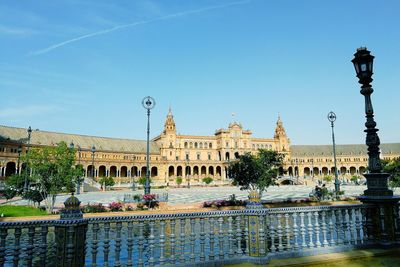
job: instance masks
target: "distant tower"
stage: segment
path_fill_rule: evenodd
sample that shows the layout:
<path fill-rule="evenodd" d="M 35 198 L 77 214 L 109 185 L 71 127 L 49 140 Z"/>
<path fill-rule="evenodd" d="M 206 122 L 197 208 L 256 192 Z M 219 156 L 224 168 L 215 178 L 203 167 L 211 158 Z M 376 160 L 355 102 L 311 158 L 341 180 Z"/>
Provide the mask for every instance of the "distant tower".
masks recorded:
<path fill-rule="evenodd" d="M 171 108 L 169 108 L 169 110 L 166 121 L 165 122 L 164 129 L 163 133 L 167 135 L 172 134 L 176 135 L 176 127 L 173 116 Z"/>
<path fill-rule="evenodd" d="M 290 141 L 287 137 L 285 130 L 285 129 L 283 126 L 280 115 L 278 113 L 278 119 L 276 123 L 274 138 L 276 145 L 277 151 L 280 152 L 289 152 L 290 148 Z"/>

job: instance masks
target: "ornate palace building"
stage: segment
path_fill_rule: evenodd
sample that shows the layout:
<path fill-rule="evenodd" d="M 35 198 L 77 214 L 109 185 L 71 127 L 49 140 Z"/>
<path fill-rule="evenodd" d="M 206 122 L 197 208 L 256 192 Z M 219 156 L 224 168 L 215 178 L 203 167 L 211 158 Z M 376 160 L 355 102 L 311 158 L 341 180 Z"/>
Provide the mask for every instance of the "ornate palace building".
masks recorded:
<path fill-rule="evenodd" d="M 281 183 L 303 183 L 325 175 L 334 175 L 332 145 L 291 145 L 280 118 L 277 119 L 274 138 L 254 138 L 251 131 L 243 129 L 241 124 L 234 122 L 229 125 L 227 129 L 220 129 L 210 136 L 183 135 L 177 134 L 176 126 L 172 112 L 169 110 L 162 133 L 151 140 L 150 145 L 150 171 L 153 185 L 174 185 L 177 177 L 182 177 L 185 183 L 194 185 L 203 183 L 201 178 L 211 176 L 216 184 L 225 184 L 230 182 L 227 176 L 227 167 L 230 161 L 247 152 L 257 153 L 258 149 L 270 149 L 285 154 L 284 166 L 280 169 Z M 14 173 L 20 171 L 23 166 L 19 162 L 19 156 L 26 152 L 27 145 L 34 147 L 47 146 L 53 146 L 62 141 L 73 144 L 76 150 L 76 161 L 84 166 L 86 177 L 96 177 L 109 176 L 114 177 L 120 183 L 130 184 L 140 176 L 145 176 L 146 170 L 146 141 L 89 136 L 33 130 L 28 141 L 27 129 L 0 126 L 0 179 L 4 179 Z M 360 175 L 365 172 L 368 161 L 366 146 L 361 144 L 354 145 L 337 145 L 337 167 L 341 177 L 349 177 L 353 175 Z M 390 144 L 381 144 L 381 157 L 385 159 L 392 159 L 400 156 L 400 142 Z"/>

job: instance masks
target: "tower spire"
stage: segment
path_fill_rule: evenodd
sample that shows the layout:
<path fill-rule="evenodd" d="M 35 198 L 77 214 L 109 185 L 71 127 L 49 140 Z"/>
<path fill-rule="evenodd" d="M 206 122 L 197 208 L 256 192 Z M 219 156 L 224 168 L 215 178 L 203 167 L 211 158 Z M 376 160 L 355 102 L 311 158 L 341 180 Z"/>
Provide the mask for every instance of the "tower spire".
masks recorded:
<path fill-rule="evenodd" d="M 172 111 L 172 109 L 170 105 L 169 109 L 165 123 L 164 128 L 164 133 L 176 133 L 176 127 L 173 116 Z"/>

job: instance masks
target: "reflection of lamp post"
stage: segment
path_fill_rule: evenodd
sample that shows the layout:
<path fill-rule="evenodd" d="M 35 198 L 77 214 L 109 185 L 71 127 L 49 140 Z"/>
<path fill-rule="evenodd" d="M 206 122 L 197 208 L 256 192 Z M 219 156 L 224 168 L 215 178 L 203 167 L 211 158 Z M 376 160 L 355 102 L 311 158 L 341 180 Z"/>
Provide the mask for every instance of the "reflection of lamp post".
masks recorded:
<path fill-rule="evenodd" d="M 335 145 L 334 128 L 334 122 L 336 119 L 336 114 L 332 111 L 328 113 L 328 119 L 331 123 L 332 132 L 333 150 L 334 162 L 335 180 L 335 192 L 337 195 L 340 190 L 340 182 L 338 178 L 337 166 L 336 159 L 336 149 Z"/>
<path fill-rule="evenodd" d="M 148 96 L 142 100 L 142 105 L 147 111 L 147 145 L 146 164 L 146 178 L 144 192 L 146 194 L 150 194 L 150 178 L 149 157 L 150 157 L 149 153 L 150 147 L 149 143 L 150 125 L 150 110 L 154 108 L 155 104 L 155 100 L 152 97 Z"/>
<path fill-rule="evenodd" d="M 28 181 L 27 179 L 30 174 L 29 161 L 29 151 L 31 135 L 32 131 L 31 126 L 29 126 L 27 130 L 28 134 L 28 139 L 26 151 L 27 157 L 26 168 L 26 172 L 24 182 L 24 191 L 27 191 L 28 187 Z"/>

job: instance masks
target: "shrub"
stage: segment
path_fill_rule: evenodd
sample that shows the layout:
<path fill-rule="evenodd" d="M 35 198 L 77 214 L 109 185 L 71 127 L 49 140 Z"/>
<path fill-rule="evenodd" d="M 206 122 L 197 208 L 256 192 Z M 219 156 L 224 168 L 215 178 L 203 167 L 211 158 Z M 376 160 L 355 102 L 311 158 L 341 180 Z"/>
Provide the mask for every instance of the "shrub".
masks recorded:
<path fill-rule="evenodd" d="M 145 186 L 146 181 L 146 177 L 140 177 L 138 181 L 139 184 L 143 186 Z M 150 185 L 152 182 L 152 181 L 150 177 L 149 178 Z"/>
<path fill-rule="evenodd" d="M 123 206 L 122 203 L 118 202 L 112 202 L 109 206 L 110 211 L 112 212 L 116 212 L 121 211 L 123 210 Z"/>
<path fill-rule="evenodd" d="M 142 199 L 142 195 L 140 194 L 136 194 L 133 196 L 133 200 L 137 202 L 140 202 Z"/>
<path fill-rule="evenodd" d="M 182 184 L 183 180 L 182 177 L 176 177 L 176 183 L 178 186 L 178 187 Z"/>
<path fill-rule="evenodd" d="M 6 199 L 7 200 L 11 199 L 16 196 L 17 193 L 18 192 L 8 187 L 3 191 L 2 192 L 2 193 Z"/>
<path fill-rule="evenodd" d="M 85 207 L 84 205 L 83 212 L 86 213 L 95 213 L 106 212 L 106 208 L 100 203 L 96 204 L 90 204 L 88 203 Z"/>
<path fill-rule="evenodd" d="M 99 184 L 100 182 L 101 186 L 105 186 L 104 185 L 107 187 L 116 185 L 115 184 L 115 182 L 113 177 L 101 177 L 99 181 Z"/>
<path fill-rule="evenodd" d="M 201 180 L 206 184 L 209 185 L 211 182 L 212 184 L 213 179 L 210 177 L 205 177 Z"/>
<path fill-rule="evenodd" d="M 159 204 L 157 200 L 156 199 L 156 195 L 154 194 L 147 194 L 143 196 L 144 204 L 146 206 L 149 208 L 155 208 L 159 206 Z"/>

